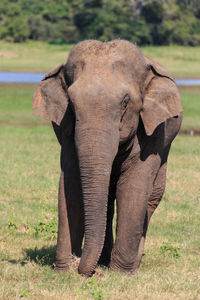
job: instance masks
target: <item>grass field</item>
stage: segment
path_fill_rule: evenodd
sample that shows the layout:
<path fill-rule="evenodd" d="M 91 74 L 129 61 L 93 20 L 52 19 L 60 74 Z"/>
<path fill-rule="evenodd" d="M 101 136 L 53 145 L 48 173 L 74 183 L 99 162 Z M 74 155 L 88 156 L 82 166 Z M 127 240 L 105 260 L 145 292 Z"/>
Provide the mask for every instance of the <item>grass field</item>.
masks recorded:
<path fill-rule="evenodd" d="M 0 71 L 9 71 L 42 72 L 47 72 L 59 65 L 66 62 L 68 54 L 72 46 L 70 45 L 60 45 L 62 46 L 53 45 L 43 42 L 34 42 L 18 43 L 12 44 L 14 43 L 7 43 L 0 40 Z"/>
<path fill-rule="evenodd" d="M 0 41 L 0 71 L 16 71 L 47 72 L 54 68 L 61 63 L 65 63 L 69 52 L 72 46 L 70 45 L 60 45 L 62 46 L 53 45 L 43 42 L 31 42 L 16 44 Z M 164 65 L 175 77 L 200 77 L 200 47 L 167 46 L 155 47 L 151 47 L 142 47 L 141 50 L 148 56 Z"/>
<path fill-rule="evenodd" d="M 189 129 L 187 130 L 194 129 L 200 129 L 200 86 L 189 87 L 185 86 L 186 87 L 179 87 L 179 90 L 183 107 L 184 113 L 184 117 L 181 129 Z"/>
<path fill-rule="evenodd" d="M 142 52 L 151 58 L 160 63 L 168 69 L 174 77 L 193 78 L 200 78 L 200 47 L 193 47 L 177 46 L 173 45 L 173 46 L 148 47 L 143 47 Z"/>
<path fill-rule="evenodd" d="M 66 274 L 55 274 L 53 270 L 55 255 L 57 224 L 57 190 L 59 174 L 59 147 L 51 127 L 43 120 L 32 116 L 31 103 L 35 85 L 11 84 L 0 84 L 0 168 L 1 172 L 0 181 L 0 209 L 1 213 L 0 226 L 0 299 L 60 299 L 107 299 L 118 300 L 131 299 L 163 300 L 174 299 L 193 300 L 200 299 L 200 289 L 199 285 L 200 277 L 199 269 L 200 265 L 200 243 L 199 239 L 200 229 L 200 187 L 199 183 L 200 173 L 200 137 L 179 135 L 173 144 L 169 159 L 168 169 L 167 186 L 164 198 L 152 219 L 147 238 L 145 253 L 140 270 L 135 276 L 131 277 L 115 272 L 104 270 L 98 266 L 97 270 L 102 276 L 86 279 L 78 275 L 74 270 L 76 265 Z M 200 129 L 200 87 L 191 88 L 185 87 L 180 89 L 184 110 L 184 116 L 183 129 Z"/>

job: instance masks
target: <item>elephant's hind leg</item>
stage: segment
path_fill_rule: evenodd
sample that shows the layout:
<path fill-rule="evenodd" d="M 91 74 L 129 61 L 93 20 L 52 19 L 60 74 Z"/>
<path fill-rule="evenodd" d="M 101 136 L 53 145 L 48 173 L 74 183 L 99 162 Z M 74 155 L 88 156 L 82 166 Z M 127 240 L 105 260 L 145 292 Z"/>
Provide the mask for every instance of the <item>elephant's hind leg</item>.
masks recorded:
<path fill-rule="evenodd" d="M 112 229 L 114 210 L 115 192 L 110 189 L 108 200 L 107 217 L 106 233 L 105 237 L 104 246 L 99 260 L 99 264 L 103 266 L 108 267 L 110 263 L 112 249 L 113 247 L 113 227 Z"/>
<path fill-rule="evenodd" d="M 144 222 L 142 238 L 141 237 L 138 253 L 138 267 L 141 262 L 143 253 L 144 252 L 144 248 L 148 226 L 150 221 L 150 219 L 155 210 L 158 206 L 161 200 L 165 190 L 166 180 L 167 162 L 165 161 L 161 166 L 159 170 L 156 178 L 154 182 L 151 194 L 148 201 L 148 204 L 146 216 Z"/>
<path fill-rule="evenodd" d="M 58 236 L 56 256 L 56 269 L 60 270 L 68 268 L 71 262 L 72 255 L 80 257 L 81 253 L 82 242 L 84 233 L 84 220 L 83 207 L 82 194 L 78 161 L 75 149 L 73 138 L 67 137 L 62 146 L 61 157 L 61 168 L 62 170 L 60 180 L 58 202 Z"/>
<path fill-rule="evenodd" d="M 182 114 L 179 115 L 179 116 L 175 118 L 171 118 L 166 121 L 165 128 L 165 139 L 164 143 L 165 147 L 163 154 L 163 156 L 160 169 L 159 170 L 154 182 L 153 185 L 152 191 L 148 201 L 148 206 L 143 228 L 143 234 L 140 242 L 138 254 L 138 261 L 140 265 L 140 263 L 142 258 L 146 236 L 146 234 L 151 217 L 158 206 L 161 200 L 165 190 L 166 181 L 167 163 L 168 156 L 172 142 L 178 133 L 182 120 Z"/>
<path fill-rule="evenodd" d="M 151 192 L 154 179 L 158 171 L 160 163 L 160 157 L 158 156 L 152 156 L 150 159 L 143 162 L 139 161 L 136 167 L 130 170 L 128 176 L 124 172 L 120 178 L 117 185 L 117 191 L 116 195 L 117 201 L 117 225 L 115 245 L 112 251 L 110 268 L 133 274 L 137 271 L 138 265 L 138 253 L 140 242 L 144 229 L 143 227 L 147 209 L 147 204 L 149 196 Z M 150 172 L 153 173 L 151 177 L 149 176 Z"/>
<path fill-rule="evenodd" d="M 151 195 L 148 201 L 148 208 L 147 212 L 148 218 L 148 224 L 149 222 L 151 217 L 155 210 L 158 206 L 161 200 L 165 190 L 166 183 L 166 179 L 167 163 L 165 162 L 160 168 L 158 174 L 154 183 Z"/>

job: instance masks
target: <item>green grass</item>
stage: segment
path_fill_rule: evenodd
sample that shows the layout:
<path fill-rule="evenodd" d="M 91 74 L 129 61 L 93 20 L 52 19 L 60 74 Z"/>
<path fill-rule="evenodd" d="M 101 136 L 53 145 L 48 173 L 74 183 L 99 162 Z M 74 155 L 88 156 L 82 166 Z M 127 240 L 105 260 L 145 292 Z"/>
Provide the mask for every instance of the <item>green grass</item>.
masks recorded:
<path fill-rule="evenodd" d="M 142 52 L 148 56 L 152 59 L 159 62 L 169 70 L 173 76 L 178 77 L 190 78 L 200 77 L 200 47 L 193 47 L 177 46 L 173 45 L 173 46 L 142 47 Z"/>
<path fill-rule="evenodd" d="M 53 270 L 55 255 L 57 220 L 57 194 L 59 174 L 59 155 L 60 147 L 50 126 L 40 126 L 49 123 L 32 116 L 31 103 L 35 85 L 0 84 L 0 182 L 0 209 L 1 213 L 0 226 L 0 299 L 66 299 L 139 299 L 167 299 L 188 299 L 195 300 L 200 298 L 199 277 L 200 253 L 199 231 L 200 225 L 199 215 L 200 211 L 200 188 L 199 184 L 200 172 L 199 158 L 200 154 L 200 137 L 179 135 L 173 144 L 169 159 L 167 183 L 165 196 L 152 219 L 148 233 L 144 256 L 141 267 L 134 277 L 98 268 L 98 275 L 90 279 L 86 279 L 78 275 L 76 271 L 78 261 L 74 262 L 72 269 L 66 274 L 56 274 Z M 199 128 L 200 88 L 180 88 L 185 114 L 183 128 Z"/>
<path fill-rule="evenodd" d="M 195 86 L 193 87 L 179 87 L 179 90 L 183 107 L 184 112 L 184 116 L 182 125 L 182 129 L 189 129 L 187 130 L 194 129 L 200 129 L 200 86 Z"/>
<path fill-rule="evenodd" d="M 14 84 L 0 83 L 0 126 L 4 124 L 9 124 L 15 126 L 20 125 L 31 126 L 48 124 L 50 123 L 40 118 L 36 118 L 33 114 L 32 105 L 32 101 L 33 95 L 37 85 L 33 84 Z"/>
<path fill-rule="evenodd" d="M 9 71 L 42 72 L 47 72 L 59 65 L 66 62 L 69 52 L 72 46 L 70 45 L 51 45 L 45 42 L 31 42 L 31 41 L 24 43 L 7 43 L 3 41 L 0 41 L 0 71 Z"/>
<path fill-rule="evenodd" d="M 66 62 L 68 55 L 72 45 L 51 45 L 45 42 L 33 42 L 31 41 L 24 43 L 17 44 L 0 41 L 0 71 L 16 71 L 39 72 L 47 72 L 54 68 L 60 64 Z M 148 56 L 164 65 L 175 77 L 200 77 L 200 47 L 169 46 L 161 46 L 159 47 L 151 46 L 141 48 L 142 52 Z"/>

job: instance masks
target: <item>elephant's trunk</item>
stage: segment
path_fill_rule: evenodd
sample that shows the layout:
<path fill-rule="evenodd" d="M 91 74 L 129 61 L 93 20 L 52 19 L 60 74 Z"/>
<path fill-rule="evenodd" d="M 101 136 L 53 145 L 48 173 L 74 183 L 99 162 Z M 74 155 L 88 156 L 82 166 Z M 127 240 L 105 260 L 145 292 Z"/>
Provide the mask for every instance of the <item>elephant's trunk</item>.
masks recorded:
<path fill-rule="evenodd" d="M 101 254 L 104 242 L 106 226 L 108 194 L 110 177 L 113 160 L 117 151 L 117 141 L 111 133 L 112 132 L 103 132 L 99 130 L 86 130 L 82 133 L 78 132 L 75 137 L 80 166 L 80 171 L 82 186 L 82 191 L 84 204 L 85 224 L 85 240 L 84 247 L 79 266 L 79 272 L 87 277 L 91 275 L 96 265 Z"/>

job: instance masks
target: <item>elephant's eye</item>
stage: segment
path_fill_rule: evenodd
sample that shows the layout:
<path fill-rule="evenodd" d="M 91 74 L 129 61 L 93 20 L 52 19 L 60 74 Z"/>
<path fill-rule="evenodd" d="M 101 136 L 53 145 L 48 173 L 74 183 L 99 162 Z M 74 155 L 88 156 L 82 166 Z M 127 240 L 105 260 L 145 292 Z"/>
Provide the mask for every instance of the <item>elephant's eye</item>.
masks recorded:
<path fill-rule="evenodd" d="M 123 100 L 121 106 L 122 104 L 122 109 L 125 110 L 127 106 L 130 99 L 128 95 L 126 95 Z"/>

